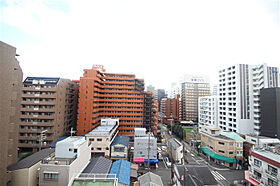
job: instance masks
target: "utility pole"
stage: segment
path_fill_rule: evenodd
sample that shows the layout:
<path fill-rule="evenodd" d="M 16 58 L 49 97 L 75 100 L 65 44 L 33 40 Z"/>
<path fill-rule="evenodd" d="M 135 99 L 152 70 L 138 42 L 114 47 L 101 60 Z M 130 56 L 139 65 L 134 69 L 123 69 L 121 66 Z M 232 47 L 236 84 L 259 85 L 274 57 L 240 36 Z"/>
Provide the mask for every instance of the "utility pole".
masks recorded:
<path fill-rule="evenodd" d="M 184 185 L 185 186 L 186 186 L 186 178 L 185 180 L 186 176 L 186 172 L 185 159 L 185 151 L 184 138 L 183 140 L 183 163 L 184 177 L 183 181 Z M 183 131 L 183 139 L 185 135 L 185 131 Z"/>
<path fill-rule="evenodd" d="M 148 136 L 149 134 L 148 139 L 148 170 L 150 170 L 150 161 L 149 160 L 150 156 L 149 158 L 150 150 L 150 126 L 149 129 Z"/>

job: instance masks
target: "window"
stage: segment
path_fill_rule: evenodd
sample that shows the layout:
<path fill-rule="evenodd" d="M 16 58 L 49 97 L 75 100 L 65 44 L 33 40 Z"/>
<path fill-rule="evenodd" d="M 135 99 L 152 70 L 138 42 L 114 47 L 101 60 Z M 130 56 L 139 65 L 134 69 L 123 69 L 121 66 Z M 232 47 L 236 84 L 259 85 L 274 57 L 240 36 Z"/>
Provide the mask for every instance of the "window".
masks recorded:
<path fill-rule="evenodd" d="M 224 142 L 218 142 L 218 144 L 223 145 L 224 145 Z"/>
<path fill-rule="evenodd" d="M 228 153 L 231 155 L 234 153 L 232 151 Z"/>
<path fill-rule="evenodd" d="M 97 138 L 97 141 L 102 141 L 102 138 Z"/>
<path fill-rule="evenodd" d="M 114 147 L 114 151 L 117 152 L 124 152 L 124 147 Z"/>
<path fill-rule="evenodd" d="M 254 159 L 254 165 L 259 167 L 262 166 L 262 162 L 260 160 L 256 159 Z"/>
<path fill-rule="evenodd" d="M 74 153 L 77 153 L 77 149 L 74 149 Z"/>
<path fill-rule="evenodd" d="M 101 151 L 103 149 L 101 148 L 97 148 L 97 150 Z"/>
<path fill-rule="evenodd" d="M 272 175 L 277 176 L 278 171 L 277 168 L 273 167 L 269 165 L 268 166 L 268 170 Z"/>
<path fill-rule="evenodd" d="M 69 152 L 71 152 L 73 150 L 69 148 Z"/>
<path fill-rule="evenodd" d="M 89 141 L 94 141 L 94 138 L 90 138 Z"/>
<path fill-rule="evenodd" d="M 230 146 L 233 146 L 233 143 L 229 143 Z"/>
<path fill-rule="evenodd" d="M 278 186 L 278 183 L 275 181 L 269 178 L 268 179 L 268 185 L 271 186 Z"/>
<path fill-rule="evenodd" d="M 58 179 L 58 173 L 44 173 L 44 180 L 53 181 L 57 181 Z"/>
<path fill-rule="evenodd" d="M 225 151 L 221 150 L 217 151 L 220 153 L 225 153 Z"/>

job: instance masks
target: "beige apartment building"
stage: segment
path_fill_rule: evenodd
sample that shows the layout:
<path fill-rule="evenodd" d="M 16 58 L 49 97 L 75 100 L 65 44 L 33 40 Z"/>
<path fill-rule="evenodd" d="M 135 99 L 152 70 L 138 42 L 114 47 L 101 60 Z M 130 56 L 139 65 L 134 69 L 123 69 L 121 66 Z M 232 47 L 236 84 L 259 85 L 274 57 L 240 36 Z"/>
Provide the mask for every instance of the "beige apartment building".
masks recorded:
<path fill-rule="evenodd" d="M 119 125 L 119 119 L 103 118 L 105 119 L 101 119 L 101 124 L 85 135 L 86 136 L 86 140 L 91 144 L 91 152 L 92 156 L 102 156 L 109 157 L 110 155 L 110 149 L 111 145 L 118 133 L 118 131 L 117 129 Z"/>
<path fill-rule="evenodd" d="M 23 83 L 22 92 L 20 124 L 19 135 L 19 147 L 21 152 L 33 151 L 34 152 L 41 148 L 48 148 L 59 136 L 63 136 L 64 134 L 69 132 L 70 128 L 76 124 L 76 119 L 75 115 L 77 103 L 77 95 L 78 84 L 67 79 L 44 77 L 27 77 Z"/>
<path fill-rule="evenodd" d="M 0 145 L 1 149 L 0 154 L 0 185 L 5 185 L 10 182 L 11 176 L 10 172 L 7 175 L 7 167 L 17 161 L 18 153 L 17 149 L 18 145 L 18 132 L 20 113 L 20 108 L 21 88 L 22 88 L 21 84 L 23 75 L 22 70 L 16 57 L 16 48 L 13 47 L 5 43 L 0 41 L 0 90 L 0 128 L 1 126 L 0 135 Z"/>
<path fill-rule="evenodd" d="M 181 90 L 181 120 L 184 121 L 192 121 L 197 122 L 198 120 L 198 112 L 199 104 L 198 106 L 199 97 L 210 96 L 210 85 L 209 80 L 207 76 L 201 76 L 185 75 L 182 83 L 180 84 L 182 85 Z"/>
<path fill-rule="evenodd" d="M 200 148 L 203 152 L 208 158 L 208 160 L 216 163 L 222 165 L 233 168 L 242 165 L 243 155 L 243 143 L 245 140 L 236 133 L 234 132 L 225 132 L 221 131 L 221 129 L 208 126 L 202 126 L 201 133 L 201 148 Z"/>

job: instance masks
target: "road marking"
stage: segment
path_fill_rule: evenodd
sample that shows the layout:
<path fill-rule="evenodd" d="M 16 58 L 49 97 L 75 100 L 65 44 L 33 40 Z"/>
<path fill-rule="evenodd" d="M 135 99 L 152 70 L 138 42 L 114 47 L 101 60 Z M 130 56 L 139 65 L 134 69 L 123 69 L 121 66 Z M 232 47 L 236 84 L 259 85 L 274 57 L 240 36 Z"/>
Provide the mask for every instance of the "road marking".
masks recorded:
<path fill-rule="evenodd" d="M 211 171 L 212 174 L 217 181 L 224 180 L 226 180 L 219 172 L 215 171 Z"/>
<path fill-rule="evenodd" d="M 191 152 L 191 156 L 194 157 L 194 156 Z"/>

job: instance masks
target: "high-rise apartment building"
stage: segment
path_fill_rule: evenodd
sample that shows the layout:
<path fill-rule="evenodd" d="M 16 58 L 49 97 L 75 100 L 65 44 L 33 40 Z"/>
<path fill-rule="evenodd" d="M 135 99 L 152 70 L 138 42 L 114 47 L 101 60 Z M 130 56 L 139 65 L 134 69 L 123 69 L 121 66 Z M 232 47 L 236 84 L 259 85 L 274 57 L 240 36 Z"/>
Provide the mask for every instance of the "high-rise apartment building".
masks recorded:
<path fill-rule="evenodd" d="M 11 178 L 11 173 L 7 173 L 7 167 L 12 164 L 17 162 L 18 154 L 17 148 L 18 146 L 18 137 L 20 109 L 21 90 L 22 86 L 21 84 L 23 75 L 22 70 L 16 57 L 16 48 L 13 47 L 5 43 L 0 41 L 0 91 L 0 128 L 1 126 L 0 135 L 0 145 L 1 149 L 0 154 L 0 185 L 6 185 L 10 182 Z"/>
<path fill-rule="evenodd" d="M 144 99 L 143 116 L 143 127 L 144 127 L 149 131 L 154 133 L 154 135 L 157 135 L 158 117 L 158 104 L 156 100 L 154 100 L 154 97 L 152 92 L 145 92 L 144 95 Z"/>
<path fill-rule="evenodd" d="M 218 97 L 216 96 L 207 96 L 205 97 L 200 97 L 199 100 L 199 119 L 198 121 L 199 127 L 201 130 L 201 126 L 207 125 L 208 126 L 218 127 Z"/>
<path fill-rule="evenodd" d="M 192 121 L 197 122 L 198 120 L 198 101 L 199 97 L 208 96 L 210 96 L 210 86 L 209 79 L 205 76 L 199 76 L 185 75 L 181 85 L 182 85 L 181 93 L 182 107 L 182 120 L 185 121 Z"/>
<path fill-rule="evenodd" d="M 274 138 L 279 138 L 280 140 L 280 89 L 279 87 L 277 88 L 265 88 L 260 91 L 260 98 L 261 122 L 262 125 L 260 131 L 261 136 L 271 137 Z"/>
<path fill-rule="evenodd" d="M 22 93 L 21 110 L 19 136 L 19 147 L 21 151 L 37 151 L 40 147 L 45 148 L 49 147 L 51 143 L 55 141 L 59 136 L 63 136 L 64 134 L 69 132 L 70 128 L 76 124 L 75 115 L 76 106 L 75 93 L 77 93 L 78 85 L 70 80 L 61 78 L 39 77 L 28 77 L 23 81 Z"/>
<path fill-rule="evenodd" d="M 260 91 L 262 88 L 277 87 L 279 84 L 279 77 L 278 68 L 272 67 L 268 67 L 266 64 L 258 65 L 237 64 L 219 71 L 219 104 L 218 113 L 219 119 L 218 126 L 224 130 L 237 132 L 243 134 L 250 134 L 254 133 L 259 135 L 260 129 Z"/>
<path fill-rule="evenodd" d="M 158 104 L 159 111 L 160 113 L 161 104 L 161 100 L 166 97 L 165 90 L 163 89 L 157 89 L 155 93 L 155 100 L 157 100 Z"/>
<path fill-rule="evenodd" d="M 163 121 L 164 123 L 168 123 L 168 119 L 174 119 L 176 123 L 180 121 L 180 95 L 177 95 L 176 98 L 163 98 L 161 103 L 162 109 L 161 107 L 161 112 L 163 117 Z"/>
<path fill-rule="evenodd" d="M 260 134 L 261 122 L 260 101 L 260 91 L 264 88 L 270 88 L 279 87 L 280 85 L 279 72 L 279 68 L 275 67 L 270 67 L 265 64 L 261 64 L 261 65 L 252 66 L 251 68 L 252 78 L 253 101 L 254 127 L 254 132 L 257 136 L 258 135 Z"/>
<path fill-rule="evenodd" d="M 119 118 L 119 135 L 127 135 L 132 137 L 134 133 L 134 127 L 143 127 L 144 89 L 144 80 L 135 78 L 135 75 L 129 74 L 107 73 L 102 65 L 94 65 L 92 69 L 85 69 L 83 75 L 80 79 L 80 81 L 78 111 L 77 134 L 79 135 L 87 133 L 100 124 L 102 118 Z"/>

